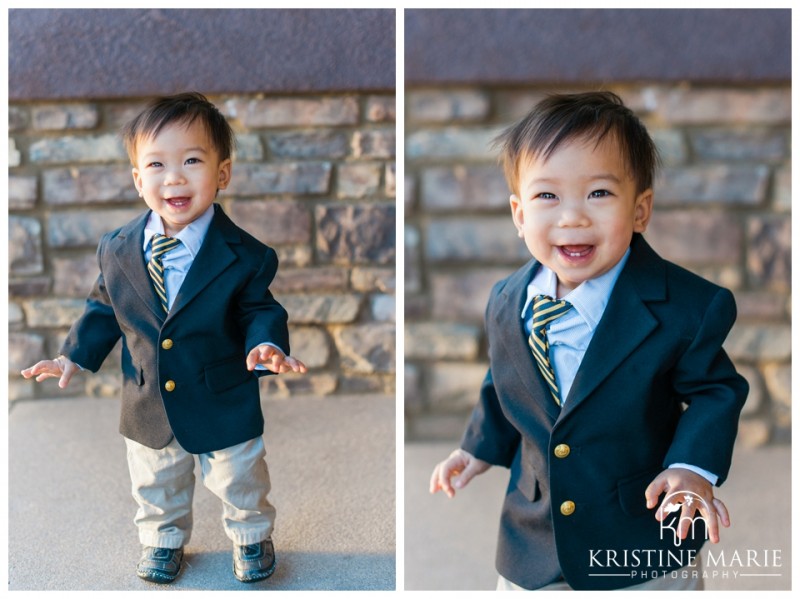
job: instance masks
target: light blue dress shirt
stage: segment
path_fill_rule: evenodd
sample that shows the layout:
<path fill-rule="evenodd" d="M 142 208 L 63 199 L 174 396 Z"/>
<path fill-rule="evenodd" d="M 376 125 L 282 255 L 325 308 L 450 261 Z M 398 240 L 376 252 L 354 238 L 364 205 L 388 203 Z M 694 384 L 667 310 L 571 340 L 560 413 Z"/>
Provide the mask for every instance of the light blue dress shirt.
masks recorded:
<path fill-rule="evenodd" d="M 164 269 L 164 279 L 166 287 L 168 306 L 170 310 L 188 272 L 203 243 L 214 214 L 213 204 L 198 218 L 185 227 L 173 237 L 179 239 L 182 243 L 162 256 L 162 262 Z M 144 230 L 143 248 L 145 260 L 148 263 L 152 254 L 151 245 L 152 238 L 156 234 L 165 235 L 163 223 L 159 215 L 153 211 L 149 217 Z M 258 345 L 269 345 L 278 349 L 285 355 L 285 351 L 274 343 L 268 342 L 263 342 Z M 267 368 L 257 364 L 256 369 L 262 370 Z"/>
<path fill-rule="evenodd" d="M 613 268 L 597 278 L 586 280 L 562 298 L 573 306 L 565 315 L 550 323 L 547 328 L 547 336 L 550 349 L 550 360 L 562 398 L 562 406 L 568 401 L 569 392 L 586 351 L 603 314 L 617 279 L 628 259 L 631 250 L 627 250 L 625 254 Z M 554 272 L 542 264 L 527 287 L 527 298 L 521 314 L 526 333 L 530 335 L 533 319 L 531 305 L 534 297 L 542 294 L 556 299 L 557 287 L 557 278 Z M 669 466 L 685 468 L 699 474 L 715 485 L 718 478 L 715 474 L 690 464 L 676 463 Z"/>
<path fill-rule="evenodd" d="M 182 243 L 162 256 L 162 260 L 167 297 L 168 307 L 171 309 L 180 288 L 204 240 L 214 214 L 213 204 L 198 218 L 184 227 L 174 238 L 179 239 Z M 160 215 L 151 211 L 144 231 L 143 248 L 145 260 L 148 263 L 152 255 L 151 245 L 152 237 L 156 234 L 166 235 Z"/>
<path fill-rule="evenodd" d="M 631 252 L 628 249 L 622 259 L 609 271 L 596 278 L 585 281 L 562 298 L 572 304 L 572 309 L 563 316 L 550 323 L 547 328 L 547 335 L 550 348 L 550 357 L 563 403 L 567 400 L 574 379 L 587 348 L 601 319 L 615 283 Z M 527 289 L 527 298 L 521 316 L 524 320 L 526 333 L 530 335 L 532 324 L 532 315 L 531 306 L 534 297 L 541 294 L 556 298 L 557 278 L 554 272 L 545 266 L 541 266 L 533 278 Z"/>

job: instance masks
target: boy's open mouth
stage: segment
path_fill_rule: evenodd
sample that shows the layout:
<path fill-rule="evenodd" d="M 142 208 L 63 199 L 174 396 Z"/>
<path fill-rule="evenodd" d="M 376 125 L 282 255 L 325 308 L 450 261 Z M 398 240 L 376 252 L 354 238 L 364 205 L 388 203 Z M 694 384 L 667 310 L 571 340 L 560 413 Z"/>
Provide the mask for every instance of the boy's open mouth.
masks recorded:
<path fill-rule="evenodd" d="M 568 257 L 573 258 L 579 258 L 588 256 L 592 251 L 595 247 L 592 245 L 565 245 L 563 246 L 559 246 L 559 250 Z"/>
<path fill-rule="evenodd" d="M 564 260 L 571 263 L 581 263 L 589 259 L 593 254 L 595 247 L 594 245 L 564 245 L 560 246 L 557 246 L 560 253 Z"/>
<path fill-rule="evenodd" d="M 165 202 L 169 204 L 172 208 L 182 208 L 189 204 L 192 198 L 188 197 L 175 197 L 173 198 L 165 199 Z"/>

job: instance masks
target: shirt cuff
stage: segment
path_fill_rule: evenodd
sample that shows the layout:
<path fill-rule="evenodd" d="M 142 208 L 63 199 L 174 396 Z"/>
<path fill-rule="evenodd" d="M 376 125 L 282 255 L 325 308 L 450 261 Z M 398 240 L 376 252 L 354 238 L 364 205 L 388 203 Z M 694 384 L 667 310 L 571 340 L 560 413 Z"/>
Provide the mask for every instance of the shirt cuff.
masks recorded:
<path fill-rule="evenodd" d="M 687 469 L 703 477 L 707 480 L 713 485 L 717 485 L 716 484 L 719 478 L 718 476 L 708 471 L 693 465 L 681 463 L 670 464 L 669 468 L 682 468 Z"/>

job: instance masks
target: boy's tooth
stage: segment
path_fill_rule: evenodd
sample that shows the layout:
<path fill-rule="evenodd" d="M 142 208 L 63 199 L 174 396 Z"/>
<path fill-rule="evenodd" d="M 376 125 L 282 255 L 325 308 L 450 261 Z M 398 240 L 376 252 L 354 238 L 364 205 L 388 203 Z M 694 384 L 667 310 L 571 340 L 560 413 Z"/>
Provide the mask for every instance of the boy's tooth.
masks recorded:
<path fill-rule="evenodd" d="M 579 245 L 575 246 L 571 245 L 565 245 L 561 246 L 562 250 L 568 255 L 572 257 L 580 256 L 585 254 L 591 249 L 592 245 Z"/>

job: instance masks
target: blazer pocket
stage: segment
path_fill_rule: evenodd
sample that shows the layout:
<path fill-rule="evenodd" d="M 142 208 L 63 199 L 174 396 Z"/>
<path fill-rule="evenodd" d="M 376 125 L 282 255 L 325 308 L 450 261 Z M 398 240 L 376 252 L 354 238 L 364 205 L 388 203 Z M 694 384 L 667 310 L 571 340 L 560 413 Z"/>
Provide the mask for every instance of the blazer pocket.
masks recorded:
<path fill-rule="evenodd" d="M 523 469 L 517 482 L 517 488 L 528 501 L 533 502 L 538 500 L 541 498 L 541 494 L 537 480 L 533 473 L 524 471 Z"/>
<path fill-rule="evenodd" d="M 123 378 L 125 381 L 129 381 L 138 386 L 142 386 L 144 383 L 143 370 L 140 366 L 134 365 L 129 363 L 126 367 L 124 364 L 122 370 L 123 374 Z"/>
<path fill-rule="evenodd" d="M 236 356 L 204 367 L 205 380 L 206 384 L 210 390 L 216 393 L 220 393 L 246 383 L 250 379 L 255 377 L 254 373 L 247 370 L 244 357 Z"/>
<path fill-rule="evenodd" d="M 646 505 L 645 490 L 652 480 L 661 472 L 661 468 L 655 468 L 643 473 L 619 481 L 617 485 L 620 504 L 623 512 L 631 516 L 640 516 L 645 514 L 649 511 Z"/>

